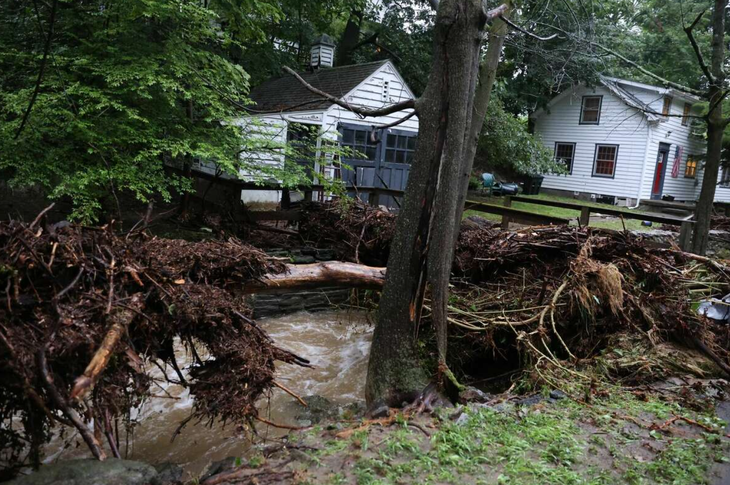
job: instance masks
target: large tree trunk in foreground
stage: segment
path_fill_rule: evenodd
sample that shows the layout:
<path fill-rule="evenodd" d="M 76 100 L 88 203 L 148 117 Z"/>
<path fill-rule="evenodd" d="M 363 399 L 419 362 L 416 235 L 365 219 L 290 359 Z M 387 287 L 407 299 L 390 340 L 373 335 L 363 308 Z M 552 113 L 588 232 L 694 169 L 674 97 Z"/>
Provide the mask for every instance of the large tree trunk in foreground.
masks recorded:
<path fill-rule="evenodd" d="M 723 117 L 722 101 L 725 78 L 723 67 L 725 55 L 724 37 L 725 33 L 725 17 L 728 0 L 716 0 L 713 14 L 712 25 L 713 33 L 710 71 L 715 79 L 709 89 L 709 105 L 711 109 L 708 115 L 707 144 L 707 152 L 701 192 L 696 208 L 696 221 L 693 232 L 692 251 L 697 254 L 706 254 L 714 199 L 721 160 L 723 134 L 726 123 Z"/>
<path fill-rule="evenodd" d="M 445 356 L 446 310 L 449 277 L 455 241 L 455 216 L 459 199 L 460 181 L 470 130 L 482 27 L 487 18 L 479 0 L 444 0 L 439 4 L 434 32 L 434 61 L 425 92 L 415 105 L 419 115 L 419 138 L 404 200 L 399 216 L 389 258 L 387 274 L 371 349 L 366 388 L 366 399 L 370 407 L 381 403 L 397 406 L 416 397 L 428 381 L 417 359 L 416 338 L 426 283 L 431 282 L 433 319 L 437 334 L 440 360 Z"/>

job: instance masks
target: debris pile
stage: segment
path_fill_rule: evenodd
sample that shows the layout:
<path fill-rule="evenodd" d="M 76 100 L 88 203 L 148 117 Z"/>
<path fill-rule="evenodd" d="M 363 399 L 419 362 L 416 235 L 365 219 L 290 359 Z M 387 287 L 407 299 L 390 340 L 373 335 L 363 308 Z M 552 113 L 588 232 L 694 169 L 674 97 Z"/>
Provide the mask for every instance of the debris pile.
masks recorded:
<path fill-rule="evenodd" d="M 389 247 L 395 231 L 395 214 L 364 204 L 358 200 L 347 199 L 320 204 L 308 204 L 303 208 L 299 231 L 302 238 L 320 248 L 334 249 L 339 259 L 374 266 L 386 266 L 389 253 Z"/>
<path fill-rule="evenodd" d="M 253 247 L 235 240 L 192 242 L 156 239 L 140 233 L 118 236 L 109 227 L 87 228 L 62 223 L 41 228 L 41 215 L 31 225 L 14 221 L 0 223 L 0 423 L 0 466 L 8 476 L 20 467 L 39 463 L 41 449 L 57 422 L 76 429 L 97 458 L 105 454 L 100 443 L 105 436 L 113 453 L 118 456 L 119 421 L 129 424 L 129 411 L 149 397 L 151 380 L 146 370 L 151 366 L 170 365 L 177 375 L 180 384 L 188 386 L 196 400 L 192 418 L 249 421 L 258 417 L 254 402 L 274 384 L 274 360 L 307 366 L 307 361 L 276 346 L 250 317 L 251 311 L 242 297 L 231 289 L 266 275 L 284 272 L 284 266 Z M 172 342 L 180 340 L 195 359 L 188 377 L 177 367 Z"/>
<path fill-rule="evenodd" d="M 641 237 L 624 232 L 563 227 L 540 227 L 511 232 L 501 232 L 488 228 L 470 228 L 461 232 L 453 270 L 457 276 L 449 310 L 452 332 L 461 338 L 451 339 L 460 349 L 450 353 L 460 359 L 470 352 L 481 358 L 490 353 L 506 358 L 510 352 L 520 354 L 522 369 L 527 367 L 525 359 L 536 369 L 547 362 L 562 366 L 567 363 L 578 364 L 599 354 L 617 334 L 639 335 L 653 347 L 669 341 L 697 349 L 711 359 L 725 372 L 729 373 L 730 327 L 724 322 L 713 321 L 698 314 L 695 308 L 701 298 L 722 297 L 730 287 L 730 269 L 717 262 L 671 249 L 656 249 L 644 244 Z M 455 368 L 468 369 L 469 364 L 462 361 L 453 364 Z"/>

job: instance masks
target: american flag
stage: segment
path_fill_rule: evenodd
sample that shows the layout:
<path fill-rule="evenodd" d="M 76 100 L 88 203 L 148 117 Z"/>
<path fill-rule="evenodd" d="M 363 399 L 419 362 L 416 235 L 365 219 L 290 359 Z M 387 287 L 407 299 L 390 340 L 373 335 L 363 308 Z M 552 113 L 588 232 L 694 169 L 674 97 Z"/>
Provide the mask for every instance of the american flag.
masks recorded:
<path fill-rule="evenodd" d="M 683 147 L 679 145 L 676 148 L 675 157 L 671 173 L 672 178 L 677 178 L 679 174 L 679 170 L 681 162 L 683 151 Z"/>

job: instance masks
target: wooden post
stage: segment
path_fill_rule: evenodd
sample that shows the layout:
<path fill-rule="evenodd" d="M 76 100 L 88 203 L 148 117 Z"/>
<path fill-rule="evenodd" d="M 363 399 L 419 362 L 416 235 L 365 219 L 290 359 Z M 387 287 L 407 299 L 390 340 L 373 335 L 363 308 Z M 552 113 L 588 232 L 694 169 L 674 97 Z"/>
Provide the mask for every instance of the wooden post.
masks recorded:
<path fill-rule="evenodd" d="M 370 192 L 368 201 L 370 205 L 374 207 L 378 207 L 380 202 L 379 201 L 380 195 L 376 188 L 371 191 L 373 192 Z"/>
<path fill-rule="evenodd" d="M 579 219 L 579 223 L 581 227 L 587 227 L 589 226 L 590 218 L 590 207 L 586 206 L 585 206 L 581 208 L 580 218 Z"/>
<path fill-rule="evenodd" d="M 311 190 L 305 190 L 304 193 L 304 200 L 307 202 L 312 202 L 313 200 L 313 191 Z"/>
<path fill-rule="evenodd" d="M 691 247 L 692 226 L 692 222 L 688 221 L 683 221 L 680 226 L 679 241 L 679 246 L 682 251 L 689 251 Z"/>
<path fill-rule="evenodd" d="M 503 215 L 502 217 L 502 221 L 501 228 L 504 230 L 508 230 L 509 228 L 510 219 L 508 215 Z M 504 201 L 504 206 L 507 207 L 511 207 L 512 203 L 512 199 L 511 196 L 505 196 Z"/>

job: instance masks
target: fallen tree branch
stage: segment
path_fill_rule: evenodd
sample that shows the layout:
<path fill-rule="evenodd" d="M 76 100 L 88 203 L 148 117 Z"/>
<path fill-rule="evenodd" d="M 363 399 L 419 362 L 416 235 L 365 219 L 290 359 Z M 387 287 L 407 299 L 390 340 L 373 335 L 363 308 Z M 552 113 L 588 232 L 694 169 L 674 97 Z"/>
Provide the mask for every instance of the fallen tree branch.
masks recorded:
<path fill-rule="evenodd" d="M 82 399 L 86 393 L 90 390 L 108 364 L 117 344 L 125 332 L 128 326 L 143 306 L 143 299 L 141 293 L 132 295 L 130 303 L 124 307 L 117 309 L 109 318 L 111 325 L 102 342 L 92 359 L 87 366 L 83 374 L 76 379 L 72 390 L 70 394 L 70 399 Z"/>
<path fill-rule="evenodd" d="M 292 264 L 286 265 L 286 272 L 279 274 L 270 274 L 259 280 L 243 286 L 243 293 L 247 294 L 260 293 L 272 293 L 331 286 L 342 286 L 365 289 L 381 289 L 384 283 L 386 267 L 373 267 L 347 262 L 322 262 L 320 263 L 296 265 Z"/>
<path fill-rule="evenodd" d="M 45 386 L 48 393 L 57 406 L 78 431 L 89 448 L 94 457 L 101 461 L 106 460 L 106 455 L 98 441 L 90 430 L 83 422 L 78 414 L 68 403 L 63 397 L 53 383 L 53 379 L 49 371 L 45 353 L 45 349 L 41 349 L 36 356 L 39 369 Z"/>
<path fill-rule="evenodd" d="M 282 68 L 288 73 L 292 75 L 307 89 L 314 94 L 319 96 L 351 112 L 367 117 L 371 117 L 384 116 L 407 109 L 415 109 L 415 99 L 410 99 L 381 108 L 375 109 L 365 108 L 351 105 L 345 101 L 337 97 L 323 91 L 306 82 L 297 72 L 286 66 Z"/>
<path fill-rule="evenodd" d="M 276 381 L 272 381 L 272 384 L 276 387 L 282 390 L 299 401 L 300 404 L 305 407 L 308 407 L 307 403 L 298 395 L 286 387 Z"/>

